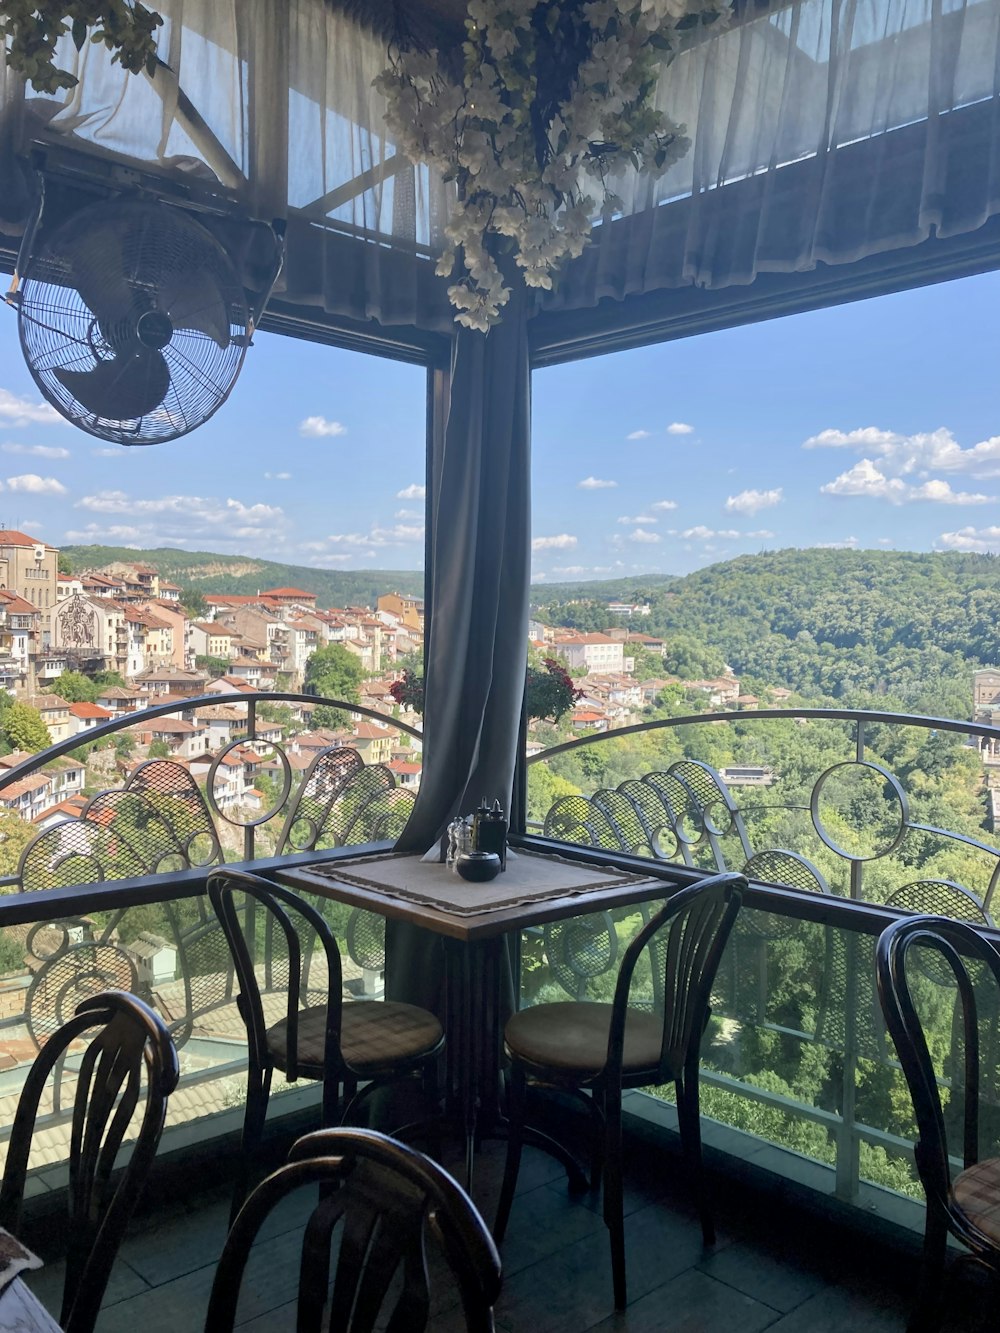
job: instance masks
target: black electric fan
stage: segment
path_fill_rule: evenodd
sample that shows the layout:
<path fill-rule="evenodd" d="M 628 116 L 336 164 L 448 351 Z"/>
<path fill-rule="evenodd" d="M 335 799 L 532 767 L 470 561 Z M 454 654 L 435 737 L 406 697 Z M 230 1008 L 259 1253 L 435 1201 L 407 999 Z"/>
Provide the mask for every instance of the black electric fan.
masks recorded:
<path fill-rule="evenodd" d="M 246 291 L 224 249 L 209 230 L 180 209 L 158 200 L 113 198 L 84 207 L 32 244 L 12 301 L 17 306 L 20 341 L 29 370 L 46 399 L 69 421 L 101 439 L 128 445 L 151 445 L 180 437 L 203 423 L 225 402 L 241 370 L 255 324 Z"/>

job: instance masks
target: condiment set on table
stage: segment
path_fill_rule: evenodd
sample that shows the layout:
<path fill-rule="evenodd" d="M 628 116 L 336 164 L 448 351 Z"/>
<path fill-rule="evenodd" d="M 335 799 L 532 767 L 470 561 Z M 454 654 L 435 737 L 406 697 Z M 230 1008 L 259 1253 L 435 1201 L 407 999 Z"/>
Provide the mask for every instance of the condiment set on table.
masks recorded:
<path fill-rule="evenodd" d="M 471 882 L 485 882 L 491 880 L 506 867 L 506 854 L 508 825 L 503 809 L 497 799 L 490 809 L 484 799 L 473 815 L 457 818 L 450 823 L 443 844 L 444 860 L 463 878 Z"/>

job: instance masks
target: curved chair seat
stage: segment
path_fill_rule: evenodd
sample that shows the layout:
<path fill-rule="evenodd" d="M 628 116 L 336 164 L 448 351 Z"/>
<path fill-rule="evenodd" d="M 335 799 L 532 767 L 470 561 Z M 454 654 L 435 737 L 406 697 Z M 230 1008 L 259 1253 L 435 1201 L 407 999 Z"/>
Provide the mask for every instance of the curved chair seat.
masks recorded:
<path fill-rule="evenodd" d="M 952 1182 L 952 1194 L 954 1202 L 964 1214 L 967 1221 L 989 1241 L 1000 1248 L 1000 1158 L 985 1159 L 962 1171 Z"/>
<path fill-rule="evenodd" d="M 357 1001 L 343 1007 L 341 1014 L 340 1052 L 345 1075 L 363 1080 L 387 1075 L 397 1070 L 401 1061 L 415 1064 L 436 1056 L 442 1048 L 445 1034 L 438 1019 L 427 1010 L 402 1002 Z M 327 1035 L 327 1007 L 321 1004 L 298 1012 L 297 1067 L 299 1076 L 314 1079 L 324 1078 Z M 289 1050 L 287 1016 L 269 1027 L 266 1034 L 267 1048 L 276 1069 L 285 1071 Z"/>
<path fill-rule="evenodd" d="M 233 1222 L 247 1193 L 252 1162 L 262 1141 L 273 1070 L 278 1069 L 289 1083 L 305 1077 L 322 1083 L 322 1125 L 329 1127 L 352 1116 L 361 1101 L 386 1084 L 401 1079 L 420 1079 L 428 1102 L 437 1105 L 436 1062 L 446 1042 L 442 1027 L 435 1014 L 414 1005 L 385 1001 L 344 1001 L 340 948 L 327 921 L 315 906 L 291 891 L 255 875 L 226 867 L 210 873 L 206 889 L 229 946 L 239 987 L 238 1006 L 247 1028 L 248 1076 L 242 1142 L 231 1212 Z M 265 1021 L 262 989 L 284 994 L 284 1017 L 268 1026 Z M 310 1004 L 309 972 L 314 957 L 326 984 L 313 986 L 312 996 L 325 994 L 325 1002 Z"/>
<path fill-rule="evenodd" d="M 570 1001 L 549 1003 L 520 1011 L 511 1017 L 505 1029 L 505 1048 L 507 1056 L 523 1063 L 532 1079 L 558 1083 L 564 1078 L 576 1087 L 600 1076 L 607 1065 L 608 1043 L 613 1012 L 612 1004 Z M 626 1015 L 622 1064 L 623 1077 L 657 1074 L 660 1067 L 663 1038 L 663 1017 L 631 1008 Z"/>

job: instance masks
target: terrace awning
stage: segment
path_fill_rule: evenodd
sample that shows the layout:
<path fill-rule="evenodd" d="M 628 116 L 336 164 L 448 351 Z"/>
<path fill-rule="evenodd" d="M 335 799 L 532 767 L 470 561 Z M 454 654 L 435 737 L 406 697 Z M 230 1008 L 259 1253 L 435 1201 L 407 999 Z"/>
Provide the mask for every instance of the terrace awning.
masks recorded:
<path fill-rule="evenodd" d="M 429 493 L 431 626 L 428 643 L 426 768 L 413 838 L 428 841 L 463 799 L 510 792 L 527 616 L 529 348 L 535 361 L 599 350 L 615 339 L 663 336 L 720 319 L 757 318 L 808 298 L 836 300 L 895 267 L 905 276 L 997 265 L 1000 246 L 1000 0 L 808 0 L 757 8 L 742 1 L 730 30 L 695 41 L 661 76 L 656 103 L 692 137 L 692 150 L 659 181 L 639 177 L 616 185 L 624 209 L 596 227 L 594 242 L 551 295 L 522 294 L 490 336 L 455 331 L 443 281 L 432 272 L 449 213 L 450 186 L 399 156 L 383 127 L 383 106 L 371 83 L 384 66 L 393 15 L 404 12 L 446 43 L 460 38 L 461 3 L 359 4 L 351 0 L 161 0 L 160 52 L 168 67 L 153 78 L 124 75 L 97 46 L 63 53 L 81 81 L 68 95 L 38 96 L 0 69 L 0 229 L 12 250 L 31 204 L 22 155 L 33 141 L 70 147 L 90 162 L 113 160 L 212 190 L 250 218 L 287 218 L 288 258 L 276 298 L 281 312 L 362 329 L 394 329 L 426 349 L 429 336 L 442 371 Z"/>

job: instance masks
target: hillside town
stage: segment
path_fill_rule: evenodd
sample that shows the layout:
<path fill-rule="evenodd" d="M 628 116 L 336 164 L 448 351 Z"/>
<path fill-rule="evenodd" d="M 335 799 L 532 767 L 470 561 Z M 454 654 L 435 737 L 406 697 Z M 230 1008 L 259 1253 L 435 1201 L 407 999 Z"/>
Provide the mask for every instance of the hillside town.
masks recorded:
<path fill-rule="evenodd" d="M 316 593 L 293 587 L 264 588 L 253 594 L 198 592 L 196 615 L 185 606 L 183 590 L 147 563 L 120 563 L 79 571 L 60 570 L 59 549 L 22 531 L 0 528 L 0 684 L 12 698 L 36 711 L 52 744 L 80 737 L 73 753 L 4 788 L 0 806 L 36 824 L 79 813 L 87 786 L 111 785 L 149 755 L 174 759 L 203 784 L 216 757 L 246 731 L 246 709 L 230 703 L 185 710 L 184 702 L 208 694 L 249 696 L 269 691 L 297 693 L 308 687 L 308 664 L 315 651 L 339 644 L 358 666 L 357 704 L 382 717 L 351 713 L 347 727 L 317 727 L 313 706 L 305 702 L 282 706 L 276 722 L 257 714 L 254 745 L 232 747 L 217 768 L 213 795 L 220 811 L 238 805 L 260 808 L 262 782 L 280 767 L 268 747 L 281 741 L 293 770 L 305 770 L 319 749 L 343 745 L 355 749 L 366 764 L 386 764 L 400 786 L 416 789 L 420 779 L 420 744 L 393 724 L 398 719 L 418 725 L 418 714 L 398 706 L 391 692 L 405 662 L 419 662 L 423 641 L 422 600 L 387 591 L 374 606 L 318 607 Z M 561 725 L 567 734 L 605 731 L 634 722 L 668 682 L 661 674 L 636 672 L 637 649 L 646 665 L 663 655 L 664 640 L 631 628 L 647 608 L 616 602 L 609 609 L 623 624 L 604 633 L 581 633 L 531 621 L 528 648 L 559 660 L 574 676 L 580 697 Z M 710 703 L 752 707 L 757 701 L 740 693 L 738 680 L 729 677 L 683 683 Z M 102 723 L 134 716 L 128 750 L 87 753 L 88 738 Z M 59 689 L 68 673 L 97 683 L 93 699 L 65 699 Z M 176 704 L 175 713 L 142 724 L 141 715 L 153 705 Z M 16 748 L 0 764 L 9 769 L 27 756 Z"/>

